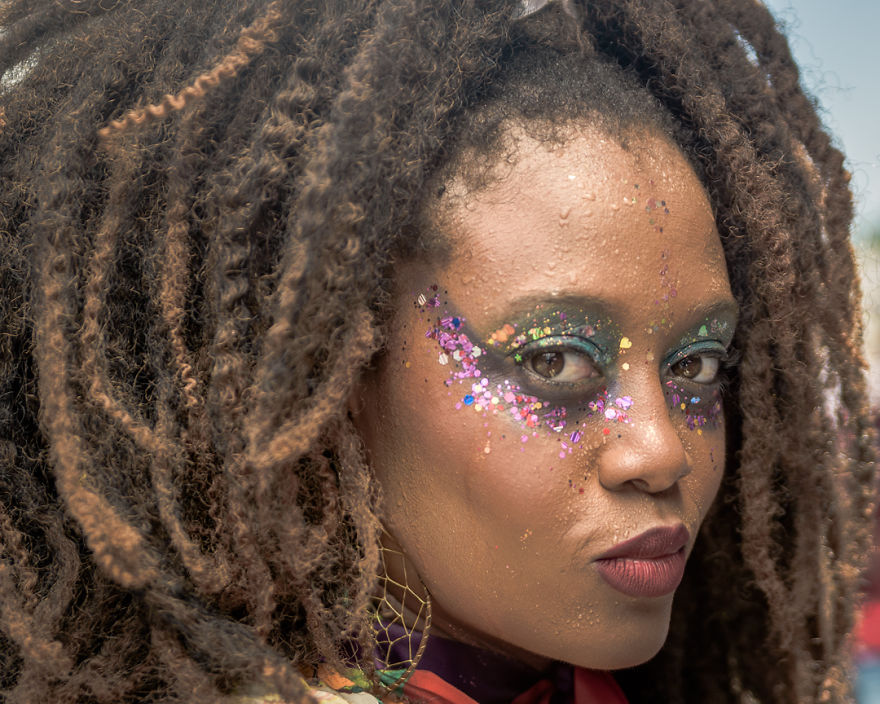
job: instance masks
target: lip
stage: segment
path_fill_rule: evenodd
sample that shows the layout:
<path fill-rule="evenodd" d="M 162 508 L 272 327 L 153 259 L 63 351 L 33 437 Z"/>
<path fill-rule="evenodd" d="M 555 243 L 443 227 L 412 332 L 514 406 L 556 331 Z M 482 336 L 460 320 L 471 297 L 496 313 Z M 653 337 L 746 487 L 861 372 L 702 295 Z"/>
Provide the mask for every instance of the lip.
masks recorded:
<path fill-rule="evenodd" d="M 618 544 L 595 559 L 594 563 L 598 572 L 610 586 L 628 596 L 642 598 L 660 597 L 670 594 L 677 588 L 683 576 L 686 559 L 685 549 L 691 535 L 683 523 L 673 527 L 659 527 L 650 529 L 631 539 Z"/>

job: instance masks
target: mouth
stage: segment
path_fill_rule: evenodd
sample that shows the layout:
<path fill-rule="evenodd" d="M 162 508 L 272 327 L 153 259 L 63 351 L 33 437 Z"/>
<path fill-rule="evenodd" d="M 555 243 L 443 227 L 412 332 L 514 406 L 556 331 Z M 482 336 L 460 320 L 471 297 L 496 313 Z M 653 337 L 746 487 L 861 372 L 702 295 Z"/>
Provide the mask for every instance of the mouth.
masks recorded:
<path fill-rule="evenodd" d="M 600 575 L 609 585 L 627 596 L 642 598 L 662 597 L 672 593 L 678 586 L 683 576 L 686 559 L 685 552 L 690 535 L 683 523 L 673 527 L 660 527 L 651 529 L 610 549 L 597 558 L 594 563 Z"/>

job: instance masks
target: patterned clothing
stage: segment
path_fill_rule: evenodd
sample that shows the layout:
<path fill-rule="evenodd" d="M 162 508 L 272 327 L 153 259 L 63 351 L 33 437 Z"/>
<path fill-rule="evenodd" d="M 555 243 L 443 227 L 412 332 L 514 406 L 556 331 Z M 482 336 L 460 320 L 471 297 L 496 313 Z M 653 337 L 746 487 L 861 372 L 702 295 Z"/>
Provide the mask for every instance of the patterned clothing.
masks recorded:
<path fill-rule="evenodd" d="M 404 697 L 415 704 L 627 704 L 624 694 L 609 673 L 557 663 L 545 672 L 534 670 L 507 656 L 432 635 L 417 668 L 405 682 L 395 687 L 403 671 L 388 670 L 380 672 L 384 685 L 394 689 L 393 695 L 385 698 L 386 703 Z M 369 685 L 358 671 L 348 671 L 342 675 L 319 668 L 309 683 L 318 699 L 329 704 L 381 704 L 376 698 L 364 691 Z M 410 647 L 418 648 L 417 642 Z"/>
<path fill-rule="evenodd" d="M 316 700 L 330 704 L 389 704 L 403 697 L 414 704 L 628 704 L 624 694 L 609 673 L 556 663 L 546 671 L 540 672 L 504 655 L 432 635 L 429 639 L 418 667 L 405 682 L 399 683 L 403 670 L 380 670 L 381 679 L 394 693 L 379 700 L 368 692 L 370 685 L 359 670 L 349 670 L 339 674 L 322 666 L 304 675 Z M 273 698 L 255 697 L 243 700 L 240 704 L 272 704 Z M 406 644 L 406 649 L 419 647 L 417 642 Z"/>

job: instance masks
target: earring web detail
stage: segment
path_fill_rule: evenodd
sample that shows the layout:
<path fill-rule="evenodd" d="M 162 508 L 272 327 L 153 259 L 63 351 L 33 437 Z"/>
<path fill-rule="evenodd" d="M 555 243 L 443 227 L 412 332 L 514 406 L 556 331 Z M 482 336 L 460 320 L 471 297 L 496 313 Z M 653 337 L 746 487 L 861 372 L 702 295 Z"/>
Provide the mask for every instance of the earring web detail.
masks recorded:
<path fill-rule="evenodd" d="M 411 585 L 404 554 L 400 551 L 381 546 L 380 551 L 382 562 L 375 605 L 374 621 L 375 657 L 381 670 L 386 675 L 381 677 L 383 688 L 389 691 L 397 689 L 411 676 L 423 654 L 428 638 L 428 632 L 431 622 L 431 602 L 427 589 L 417 576 Z M 395 572 L 402 578 L 400 582 L 392 576 Z"/>

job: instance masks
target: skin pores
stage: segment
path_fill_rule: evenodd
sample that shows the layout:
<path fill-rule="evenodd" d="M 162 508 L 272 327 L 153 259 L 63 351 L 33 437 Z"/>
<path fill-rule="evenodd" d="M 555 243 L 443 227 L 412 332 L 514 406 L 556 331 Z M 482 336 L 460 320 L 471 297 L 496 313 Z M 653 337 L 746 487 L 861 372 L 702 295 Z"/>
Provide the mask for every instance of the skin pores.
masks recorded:
<path fill-rule="evenodd" d="M 384 492 L 384 524 L 432 594 L 435 629 L 450 637 L 500 650 L 538 666 L 552 658 L 599 670 L 631 666 L 653 657 L 666 638 L 676 577 L 674 561 L 688 554 L 721 480 L 725 443 L 718 372 L 737 319 L 719 238 L 707 198 L 691 167 L 673 145 L 651 131 L 629 135 L 626 147 L 591 125 L 576 125 L 563 145 L 545 146 L 513 126 L 506 134 L 514 157 L 497 164 L 487 185 L 472 193 L 456 178 L 432 207 L 437 228 L 448 236 L 453 251 L 442 263 L 412 262 L 398 267 L 396 310 L 385 355 L 365 378 L 353 404 L 371 464 Z M 676 545 L 623 548 L 621 562 L 599 559 L 617 546 L 658 527 L 686 545 L 675 555 L 658 556 Z M 480 348 L 477 357 L 460 352 L 468 344 Z M 556 418 L 545 413 L 562 407 L 565 425 Z M 452 343 L 442 333 L 460 335 Z"/>

